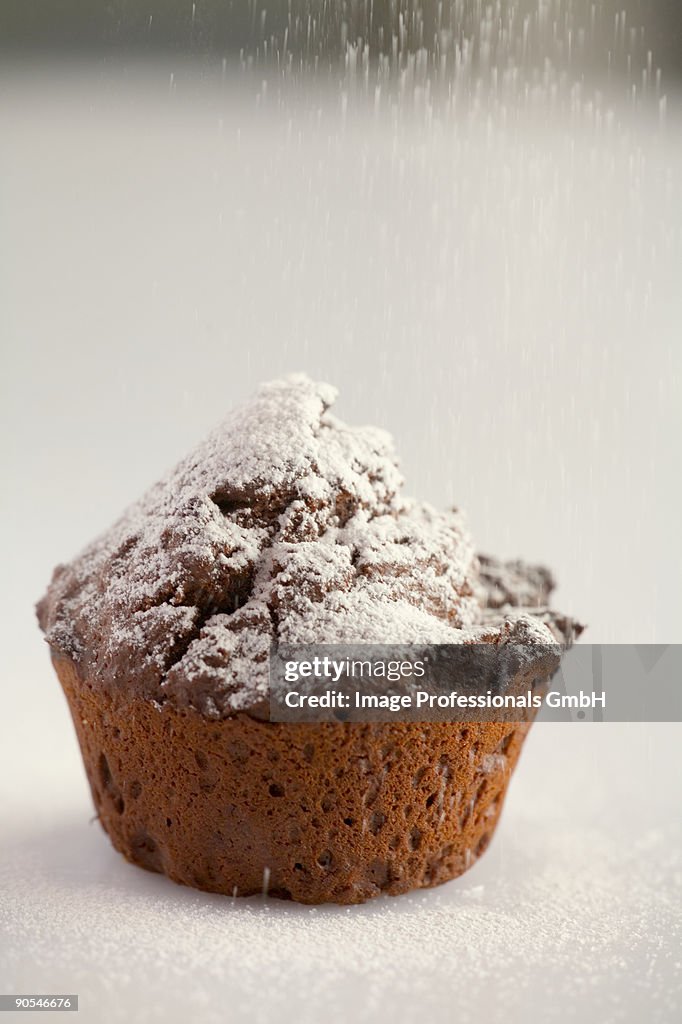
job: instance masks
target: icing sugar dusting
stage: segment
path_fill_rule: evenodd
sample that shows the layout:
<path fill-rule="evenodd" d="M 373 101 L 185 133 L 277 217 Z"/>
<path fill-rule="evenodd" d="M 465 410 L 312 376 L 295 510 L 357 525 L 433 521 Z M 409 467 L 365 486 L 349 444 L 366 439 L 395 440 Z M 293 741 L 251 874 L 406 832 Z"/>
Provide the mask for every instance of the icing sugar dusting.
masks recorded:
<path fill-rule="evenodd" d="M 270 642 L 455 643 L 521 637 L 528 643 L 552 641 L 552 617 L 543 609 L 552 585 L 548 573 L 514 563 L 505 570 L 486 559 L 481 568 L 460 511 L 441 512 L 405 497 L 390 436 L 377 428 L 350 428 L 330 413 L 336 390 L 298 373 L 262 386 L 251 400 L 233 413 L 200 445 L 68 566 L 59 566 L 37 612 L 52 649 L 79 662 L 88 673 L 104 684 L 128 685 L 152 699 L 189 705 L 214 718 L 250 708 L 267 695 Z"/>

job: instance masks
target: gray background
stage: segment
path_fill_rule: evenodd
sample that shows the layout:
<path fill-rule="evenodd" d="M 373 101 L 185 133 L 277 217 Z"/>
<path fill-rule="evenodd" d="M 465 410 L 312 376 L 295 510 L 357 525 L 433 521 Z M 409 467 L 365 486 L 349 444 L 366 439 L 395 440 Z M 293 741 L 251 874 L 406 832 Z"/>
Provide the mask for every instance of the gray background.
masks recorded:
<path fill-rule="evenodd" d="M 628 84 L 560 86 L 482 106 L 434 110 L 419 91 L 379 110 L 339 88 L 282 91 L 276 81 L 239 80 L 180 58 L 55 61 L 15 55 L 0 72 L 2 390 L 4 507 L 2 620 L 6 635 L 2 724 L 0 908 L 0 991 L 77 991 L 87 1020 L 345 1020 L 412 1019 L 674 1020 L 680 1005 L 679 725 L 537 726 L 529 740 L 497 838 L 483 860 L 463 878 L 439 890 L 345 911 L 229 901 L 185 890 L 122 863 L 95 826 L 68 715 L 31 613 L 55 563 L 72 555 L 262 379 L 300 368 L 340 386 L 339 415 L 392 430 L 411 492 L 439 504 L 461 503 L 482 550 L 547 562 L 559 577 L 558 605 L 588 622 L 591 642 L 679 643 L 679 376 L 682 150 L 678 101 L 671 81 L 634 104 Z"/>

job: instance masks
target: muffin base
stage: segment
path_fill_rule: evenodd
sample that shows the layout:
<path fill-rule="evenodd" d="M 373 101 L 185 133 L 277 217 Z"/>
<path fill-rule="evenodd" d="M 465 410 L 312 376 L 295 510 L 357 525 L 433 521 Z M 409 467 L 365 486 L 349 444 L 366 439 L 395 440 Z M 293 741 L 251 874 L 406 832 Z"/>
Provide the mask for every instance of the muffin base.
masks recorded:
<path fill-rule="evenodd" d="M 123 692 L 111 693 L 81 675 L 75 662 L 54 656 L 53 663 L 68 700 L 98 816 L 114 847 L 133 863 L 195 888 L 236 896 L 264 893 L 305 903 L 357 904 L 383 893 L 394 895 L 441 884 L 462 874 L 482 854 L 490 842 L 529 723 L 270 723 L 242 714 L 215 722 L 192 710 L 163 705 Z"/>

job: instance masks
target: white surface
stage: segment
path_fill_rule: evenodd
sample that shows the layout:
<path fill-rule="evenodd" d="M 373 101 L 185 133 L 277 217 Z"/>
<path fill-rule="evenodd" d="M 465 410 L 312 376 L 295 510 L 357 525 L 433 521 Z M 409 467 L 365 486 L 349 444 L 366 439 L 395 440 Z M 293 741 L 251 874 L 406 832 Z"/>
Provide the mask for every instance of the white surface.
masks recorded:
<path fill-rule="evenodd" d="M 78 991 L 84 1020 L 359 1020 L 673 1021 L 680 1010 L 680 726 L 544 726 L 535 728 L 514 781 L 499 833 L 484 859 L 465 877 L 436 891 L 344 910 L 225 900 L 187 890 L 123 864 L 94 823 L 69 719 L 30 610 L 56 562 L 70 556 L 259 380 L 295 368 L 325 377 L 342 387 L 339 415 L 392 429 L 412 492 L 436 503 L 461 502 L 483 549 L 547 561 L 562 581 L 557 603 L 589 621 L 591 641 L 679 642 L 679 369 L 682 146 L 672 103 L 665 132 L 616 108 L 611 127 L 522 119 L 507 126 L 342 118 L 335 107 L 258 108 L 249 94 L 235 100 L 209 82 L 168 87 L 167 68 L 142 75 L 115 70 L 61 74 L 4 71 L 1 123 L 4 262 L 0 283 L 6 370 L 2 379 L 3 477 L 9 484 L 2 543 L 5 650 L 1 763 L 0 991 Z"/>
<path fill-rule="evenodd" d="M 259 899 L 233 900 L 185 889 L 126 864 L 110 847 L 97 823 L 86 824 L 91 811 L 64 708 L 52 720 L 53 735 L 68 754 L 60 771 L 33 770 L 22 782 L 10 809 L 12 832 L 0 870 L 4 940 L 2 990 L 79 992 L 84 1020 L 249 1021 L 299 1020 L 305 1022 L 358 1020 L 509 1021 L 676 1021 L 682 985 L 680 905 L 682 869 L 678 802 L 675 807 L 671 780 L 678 771 L 679 726 L 540 725 L 532 734 L 513 785 L 500 829 L 489 851 L 467 875 L 432 892 L 382 900 L 360 908 L 308 908 Z"/>

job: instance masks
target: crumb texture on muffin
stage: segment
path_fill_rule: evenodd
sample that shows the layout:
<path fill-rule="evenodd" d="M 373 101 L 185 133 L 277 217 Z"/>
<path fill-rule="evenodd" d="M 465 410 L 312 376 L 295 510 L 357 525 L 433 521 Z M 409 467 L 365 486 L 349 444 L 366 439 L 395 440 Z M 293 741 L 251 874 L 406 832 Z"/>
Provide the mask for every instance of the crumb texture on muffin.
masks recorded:
<path fill-rule="evenodd" d="M 509 781 L 528 729 L 528 723 L 269 723 L 242 713 L 213 722 L 191 708 L 162 707 L 130 693 L 91 688 L 72 662 L 62 657 L 55 664 L 71 708 L 98 817 L 116 847 L 129 861 L 189 886 L 239 897 L 260 893 L 307 903 L 359 903 L 383 894 L 393 895 L 437 885 L 466 871 L 485 850 L 495 830 Z"/>
<path fill-rule="evenodd" d="M 441 512 L 405 497 L 390 437 L 380 429 L 347 427 L 330 412 L 336 389 L 298 374 L 262 386 L 251 400 L 233 412 L 210 436 L 70 564 L 58 568 L 37 612 L 53 654 L 71 659 L 85 676 L 108 688 L 124 688 L 161 704 L 192 708 L 208 718 L 221 719 L 253 708 L 267 697 L 270 642 L 458 643 L 479 640 L 498 642 L 522 634 L 526 643 L 544 643 L 571 633 L 572 623 L 546 609 L 553 581 L 545 570 L 478 557 L 460 511 Z"/>

